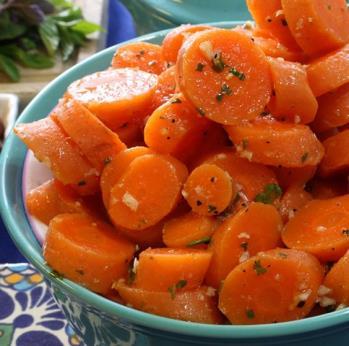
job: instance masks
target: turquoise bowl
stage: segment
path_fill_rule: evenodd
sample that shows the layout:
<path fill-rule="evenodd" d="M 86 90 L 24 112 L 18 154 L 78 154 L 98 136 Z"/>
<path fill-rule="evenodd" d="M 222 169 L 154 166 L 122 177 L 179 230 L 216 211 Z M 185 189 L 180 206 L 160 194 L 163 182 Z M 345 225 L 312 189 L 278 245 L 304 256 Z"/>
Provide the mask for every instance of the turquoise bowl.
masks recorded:
<path fill-rule="evenodd" d="M 23 165 L 26 153 L 26 146 L 12 133 L 6 141 L 1 157 L 0 172 L 0 207 L 2 217 L 11 236 L 19 249 L 26 257 L 44 276 L 57 302 L 77 333 L 87 345 L 103 346 L 120 345 L 152 346 L 227 345 L 297 345 L 318 346 L 326 345 L 347 346 L 349 342 L 349 309 L 331 313 L 298 321 L 276 324 L 249 326 L 220 325 L 220 326 L 191 323 L 169 319 L 141 312 L 106 299 L 68 280 L 52 276 L 50 268 L 46 265 L 42 255 L 41 248 L 33 233 L 24 209 L 22 190 Z M 68 70 L 52 82 L 37 95 L 24 111 L 18 121 L 23 122 L 30 122 L 44 117 L 50 112 L 71 82 L 86 75 L 105 68 L 109 65 L 115 46 L 99 53 Z M 163 31 L 138 38 L 137 41 L 160 43 L 166 33 Z M 231 27 L 237 23 L 230 22 L 212 24 L 223 27 Z"/>

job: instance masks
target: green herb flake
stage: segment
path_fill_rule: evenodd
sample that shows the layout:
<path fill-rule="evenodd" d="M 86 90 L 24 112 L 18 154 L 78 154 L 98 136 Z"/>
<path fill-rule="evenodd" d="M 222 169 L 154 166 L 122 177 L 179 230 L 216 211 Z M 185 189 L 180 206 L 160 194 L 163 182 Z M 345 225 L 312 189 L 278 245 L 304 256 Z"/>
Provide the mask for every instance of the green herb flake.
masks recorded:
<path fill-rule="evenodd" d="M 303 163 L 308 159 L 309 154 L 310 153 L 306 152 L 302 155 L 301 160 L 302 164 Z"/>
<path fill-rule="evenodd" d="M 205 237 L 203 238 L 189 242 L 187 245 L 187 247 L 192 247 L 198 245 L 205 244 L 209 244 L 211 240 L 211 237 Z"/>
<path fill-rule="evenodd" d="M 245 74 L 239 71 L 235 68 L 231 68 L 229 71 L 233 76 L 237 77 L 240 81 L 244 81 L 246 78 Z"/>
<path fill-rule="evenodd" d="M 205 111 L 201 108 L 197 108 L 198 113 L 202 116 L 205 116 Z"/>
<path fill-rule="evenodd" d="M 255 318 L 255 312 L 251 309 L 247 309 L 246 311 L 246 315 L 248 319 L 252 319 Z"/>
<path fill-rule="evenodd" d="M 177 283 L 169 287 L 168 288 L 168 292 L 170 293 L 171 297 L 171 299 L 174 299 L 176 294 L 177 290 L 180 289 L 184 288 L 187 284 L 187 281 L 185 280 L 179 280 Z"/>
<path fill-rule="evenodd" d="M 255 202 L 260 202 L 266 204 L 272 204 L 275 200 L 281 196 L 283 192 L 281 188 L 278 184 L 272 183 L 265 185 L 263 192 L 259 193 L 255 198 Z"/>
<path fill-rule="evenodd" d="M 212 59 L 212 67 L 215 72 L 219 72 L 218 73 L 223 71 L 225 67 L 225 64 L 222 58 L 222 54 L 221 52 L 217 52 Z"/>
<path fill-rule="evenodd" d="M 342 230 L 342 234 L 348 236 L 349 236 L 349 229 L 344 229 L 346 230 Z"/>
<path fill-rule="evenodd" d="M 178 104 L 182 103 L 181 99 L 177 98 L 176 98 L 172 100 L 171 99 L 171 104 Z"/>
<path fill-rule="evenodd" d="M 209 213 L 218 214 L 218 212 L 216 206 L 212 205 L 208 205 L 208 211 Z"/>
<path fill-rule="evenodd" d="M 288 255 L 282 252 L 279 252 L 278 254 L 280 258 L 286 259 L 288 256 Z"/>
<path fill-rule="evenodd" d="M 248 249 L 248 242 L 242 242 L 240 245 L 241 248 L 245 251 L 249 250 Z"/>
<path fill-rule="evenodd" d="M 200 63 L 198 63 L 196 67 L 196 71 L 201 72 L 202 72 L 205 66 L 204 64 Z"/>
<path fill-rule="evenodd" d="M 246 150 L 248 147 L 249 142 L 248 139 L 243 139 L 242 142 L 242 146 L 243 150 Z"/>
<path fill-rule="evenodd" d="M 86 181 L 84 180 L 80 180 L 82 181 L 79 181 L 77 185 L 79 186 L 83 186 L 86 185 Z"/>
<path fill-rule="evenodd" d="M 221 93 L 219 93 L 216 95 L 216 99 L 219 103 L 220 102 L 223 100 L 223 96 L 225 96 Z"/>
<path fill-rule="evenodd" d="M 221 93 L 225 95 L 230 96 L 232 95 L 232 91 L 230 87 L 226 84 L 224 83 L 221 88 Z"/>
<path fill-rule="evenodd" d="M 106 165 L 110 163 L 111 163 L 112 159 L 111 157 L 106 157 L 103 162 L 104 162 L 104 165 Z"/>
<path fill-rule="evenodd" d="M 268 270 L 264 267 L 262 265 L 260 260 L 256 260 L 254 263 L 253 268 L 256 272 L 257 276 L 265 274 L 267 271 Z"/>

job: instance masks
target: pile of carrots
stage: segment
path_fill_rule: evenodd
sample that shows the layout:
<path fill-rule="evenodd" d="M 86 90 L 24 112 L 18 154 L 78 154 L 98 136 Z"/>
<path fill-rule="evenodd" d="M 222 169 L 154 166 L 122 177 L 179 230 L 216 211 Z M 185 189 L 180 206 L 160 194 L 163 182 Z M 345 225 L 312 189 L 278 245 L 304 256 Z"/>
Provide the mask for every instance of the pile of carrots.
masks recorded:
<path fill-rule="evenodd" d="M 55 272 L 117 302 L 147 312 L 186 321 L 217 324 L 256 324 L 289 321 L 344 308 L 349 305 L 349 202 L 348 186 L 349 154 L 349 14 L 345 0 L 246 0 L 255 23 L 229 29 L 222 29 L 204 25 L 183 25 L 169 32 L 161 45 L 142 42 L 126 44 L 117 50 L 108 69 L 85 77 L 72 83 L 48 117 L 32 123 L 16 125 L 15 132 L 41 162 L 50 168 L 54 178 L 30 192 L 25 200 L 29 212 L 49 227 L 43 250 L 45 259 Z"/>

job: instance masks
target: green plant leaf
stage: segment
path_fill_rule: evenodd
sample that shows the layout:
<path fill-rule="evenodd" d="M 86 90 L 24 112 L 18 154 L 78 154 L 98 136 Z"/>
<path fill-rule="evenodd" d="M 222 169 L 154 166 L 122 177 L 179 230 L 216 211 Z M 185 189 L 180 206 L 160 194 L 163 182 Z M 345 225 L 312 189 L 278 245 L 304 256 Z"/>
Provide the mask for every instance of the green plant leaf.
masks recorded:
<path fill-rule="evenodd" d="M 72 30 L 79 32 L 85 35 L 88 35 L 97 31 L 104 31 L 104 29 L 100 26 L 94 23 L 86 21 L 87 20 L 81 20 L 73 26 L 72 25 Z"/>
<path fill-rule="evenodd" d="M 68 29 L 64 27 L 61 27 L 59 28 L 61 36 L 61 41 L 60 46 L 62 58 L 64 62 L 68 60 L 71 56 L 75 50 L 75 46 L 69 35 Z"/>
<path fill-rule="evenodd" d="M 0 70 L 4 72 L 12 81 L 17 82 L 19 81 L 20 77 L 20 73 L 16 65 L 12 59 L 4 55 L 0 54 Z"/>
<path fill-rule="evenodd" d="M 83 17 L 81 9 L 77 6 L 73 6 L 73 7 L 63 10 L 52 16 L 53 19 L 61 21 L 69 22 L 74 20 L 83 19 Z"/>
<path fill-rule="evenodd" d="M 18 23 L 13 22 L 11 21 L 9 16 L 9 12 L 4 12 L 0 14 L 0 40 L 8 40 L 16 38 L 20 36 L 25 33 L 27 29 L 25 25 Z"/>
<path fill-rule="evenodd" d="M 39 29 L 39 33 L 42 41 L 49 55 L 53 56 L 57 50 L 58 48 L 60 39 L 58 29 L 53 19 L 48 17 L 45 21 L 40 24 Z"/>
<path fill-rule="evenodd" d="M 71 1 L 67 0 L 50 0 L 51 4 L 52 3 L 54 7 L 59 9 L 70 8 L 74 5 L 73 4 Z"/>

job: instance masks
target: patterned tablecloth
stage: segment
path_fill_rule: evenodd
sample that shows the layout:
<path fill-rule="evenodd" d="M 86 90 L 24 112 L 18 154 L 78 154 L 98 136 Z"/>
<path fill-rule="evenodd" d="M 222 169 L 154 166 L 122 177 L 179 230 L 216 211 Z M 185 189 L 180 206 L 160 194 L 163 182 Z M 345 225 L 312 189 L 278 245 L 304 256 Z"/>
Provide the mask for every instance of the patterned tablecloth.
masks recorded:
<path fill-rule="evenodd" d="M 53 299 L 42 277 L 33 267 L 26 263 L 21 264 L 8 264 L 0 265 L 0 346 L 82 346 L 84 345 L 75 334 L 57 305 Z"/>

